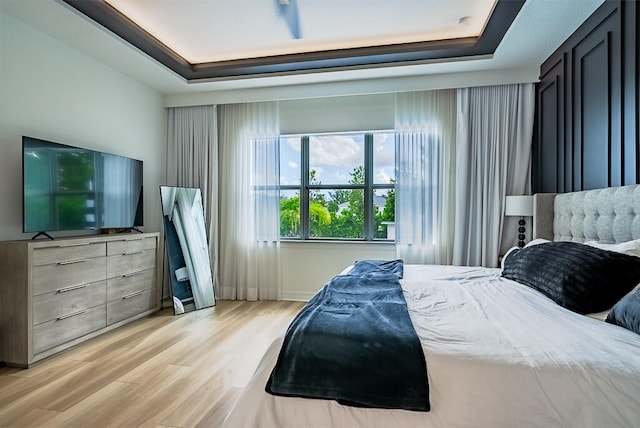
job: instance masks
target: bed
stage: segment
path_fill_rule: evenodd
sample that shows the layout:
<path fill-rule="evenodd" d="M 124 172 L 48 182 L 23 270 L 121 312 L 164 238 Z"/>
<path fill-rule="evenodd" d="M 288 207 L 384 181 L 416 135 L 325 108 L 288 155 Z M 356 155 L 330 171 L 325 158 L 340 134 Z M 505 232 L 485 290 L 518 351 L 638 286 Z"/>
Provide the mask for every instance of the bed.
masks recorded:
<path fill-rule="evenodd" d="M 640 323 L 640 318 L 621 313 L 623 301 L 640 300 L 640 292 L 627 285 L 618 291 L 612 308 L 589 312 L 603 302 L 591 306 L 570 293 L 565 301 L 540 288 L 510 279 L 519 275 L 531 275 L 531 267 L 541 270 L 539 256 L 553 249 L 558 252 L 558 266 L 562 266 L 564 254 L 576 250 L 625 263 L 603 280 L 605 296 L 622 281 L 634 281 L 635 258 L 640 253 L 640 220 L 640 185 L 554 195 L 534 195 L 534 243 L 506 257 L 504 269 L 496 268 L 419 265 L 404 265 L 404 273 L 400 283 L 411 322 L 420 341 L 427 367 L 430 411 L 418 411 L 399 409 L 365 408 L 340 404 L 334 400 L 278 396 L 266 392 L 265 387 L 277 362 L 284 338 L 277 339 L 266 352 L 249 384 L 225 420 L 225 427 L 514 427 L 640 427 L 640 332 L 632 327 Z M 580 276 L 593 277 L 589 259 L 586 263 L 564 263 L 575 271 L 569 280 L 578 281 Z M 616 313 L 621 326 L 602 321 Z"/>

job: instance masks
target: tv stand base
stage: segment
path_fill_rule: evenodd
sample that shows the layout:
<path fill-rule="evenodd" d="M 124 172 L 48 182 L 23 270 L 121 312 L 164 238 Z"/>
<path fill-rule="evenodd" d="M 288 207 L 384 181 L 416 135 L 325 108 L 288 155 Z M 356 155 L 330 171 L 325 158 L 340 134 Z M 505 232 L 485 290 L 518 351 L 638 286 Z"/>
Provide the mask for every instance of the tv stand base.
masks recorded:
<path fill-rule="evenodd" d="M 41 231 L 39 232 L 30 239 L 35 240 L 39 237 L 42 236 L 48 238 L 53 241 L 55 239 L 47 233 L 43 231 Z"/>

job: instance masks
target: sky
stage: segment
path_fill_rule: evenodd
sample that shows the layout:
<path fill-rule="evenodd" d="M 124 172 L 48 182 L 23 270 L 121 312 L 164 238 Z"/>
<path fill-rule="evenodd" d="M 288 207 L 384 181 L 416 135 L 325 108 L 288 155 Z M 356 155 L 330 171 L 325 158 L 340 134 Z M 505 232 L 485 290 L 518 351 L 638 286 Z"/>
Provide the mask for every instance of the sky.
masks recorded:
<path fill-rule="evenodd" d="M 316 179 L 323 184 L 348 184 L 351 177 L 350 173 L 357 167 L 364 165 L 364 135 L 352 133 L 310 136 L 310 168 L 316 171 Z M 376 133 L 374 137 L 374 183 L 379 184 L 386 184 L 394 177 L 395 159 L 394 137 L 393 133 Z M 280 139 L 281 179 L 281 185 L 295 185 L 300 184 L 300 137 L 286 137 Z"/>

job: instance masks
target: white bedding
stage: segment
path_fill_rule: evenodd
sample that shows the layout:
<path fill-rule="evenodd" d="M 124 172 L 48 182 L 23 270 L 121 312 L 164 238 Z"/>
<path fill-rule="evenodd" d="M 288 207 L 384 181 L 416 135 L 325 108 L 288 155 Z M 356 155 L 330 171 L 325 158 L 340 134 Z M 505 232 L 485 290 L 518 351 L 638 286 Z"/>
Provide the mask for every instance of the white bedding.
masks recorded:
<path fill-rule="evenodd" d="M 562 308 L 534 290 L 500 277 L 500 269 L 441 266 L 405 265 L 402 285 L 412 321 L 424 349 L 429 377 L 431 411 L 426 413 L 400 410 L 366 409 L 343 406 L 333 401 L 271 396 L 263 389 L 277 358 L 281 339 L 273 343 L 263 358 L 253 378 L 225 421 L 226 427 L 465 427 L 640 427 L 640 335 L 589 317 L 579 315 Z"/>

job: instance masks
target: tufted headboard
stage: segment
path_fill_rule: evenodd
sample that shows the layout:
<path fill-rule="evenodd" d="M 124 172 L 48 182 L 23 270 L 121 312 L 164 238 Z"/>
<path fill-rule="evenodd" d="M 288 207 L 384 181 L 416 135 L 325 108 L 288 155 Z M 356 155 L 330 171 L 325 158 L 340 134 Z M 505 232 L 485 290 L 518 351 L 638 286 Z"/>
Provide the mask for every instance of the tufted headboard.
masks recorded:
<path fill-rule="evenodd" d="M 626 186 L 615 187 L 560 194 L 534 194 L 534 205 L 533 238 L 542 238 L 558 241 L 597 241 L 605 243 L 618 243 L 640 238 L 640 185 L 630 185 Z"/>

